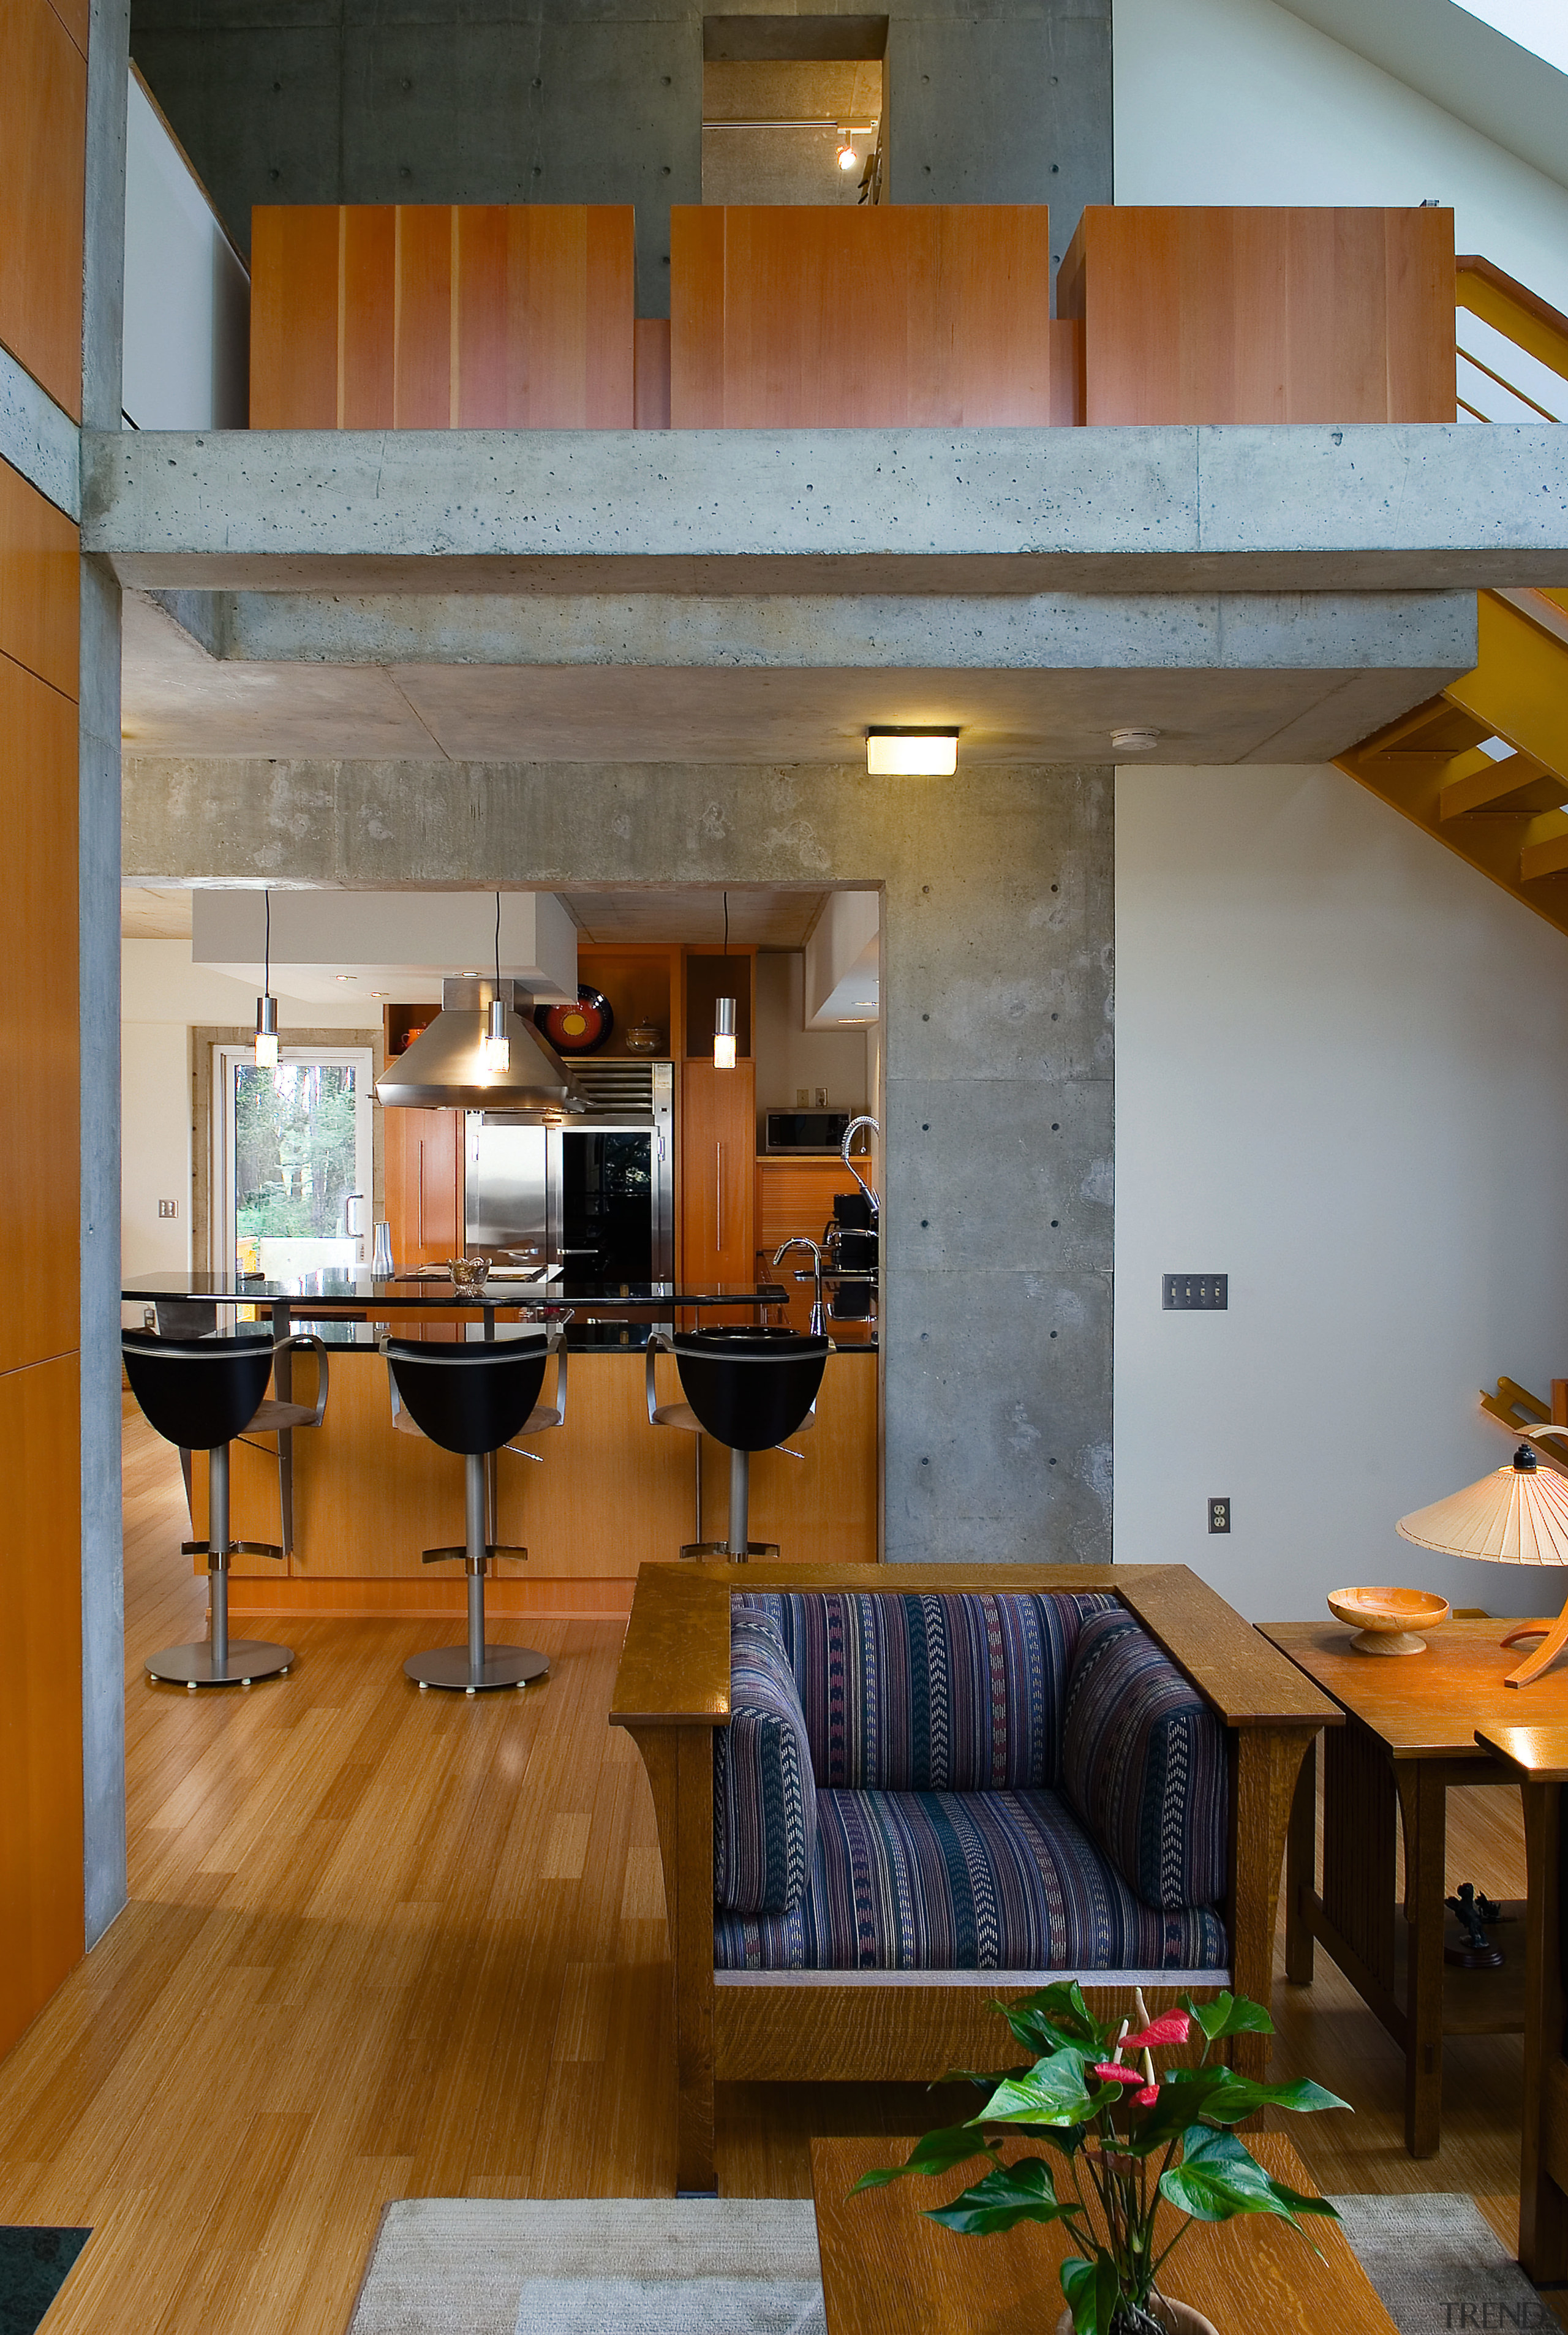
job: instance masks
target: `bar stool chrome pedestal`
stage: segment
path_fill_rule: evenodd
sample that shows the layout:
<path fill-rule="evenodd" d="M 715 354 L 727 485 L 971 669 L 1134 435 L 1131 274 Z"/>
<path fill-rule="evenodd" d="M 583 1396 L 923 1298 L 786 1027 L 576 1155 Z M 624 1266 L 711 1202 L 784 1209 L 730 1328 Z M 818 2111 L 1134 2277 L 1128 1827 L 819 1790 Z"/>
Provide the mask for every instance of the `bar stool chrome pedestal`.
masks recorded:
<path fill-rule="evenodd" d="M 251 1421 L 263 1400 L 277 1346 L 270 1334 L 175 1339 L 126 1330 L 122 1334 L 122 1359 L 132 1392 L 155 1432 L 184 1450 L 206 1448 L 208 1459 L 208 1536 L 182 1544 L 182 1554 L 208 1555 L 211 1633 L 207 1641 L 163 1649 L 146 1662 L 147 1674 L 154 1681 L 183 1682 L 189 1689 L 233 1684 L 247 1687 L 257 1678 L 286 1674 L 295 1657 L 288 1646 L 246 1639 L 231 1640 L 228 1629 L 228 1561 L 235 1553 L 283 1558 L 280 1545 L 229 1539 L 229 1445 Z"/>
<path fill-rule="evenodd" d="M 423 1562 L 463 1559 L 469 1579 L 467 1645 L 440 1647 L 408 1658 L 404 1673 L 420 1685 L 471 1694 L 491 1689 L 520 1687 L 548 1673 L 548 1657 L 535 1649 L 486 1643 L 484 1584 L 489 1564 L 496 1556 L 527 1557 L 527 1548 L 494 1543 L 487 1538 L 487 1462 L 519 1431 L 538 1431 L 533 1425 L 549 1352 L 559 1346 L 559 1332 L 451 1344 L 384 1337 L 382 1345 L 399 1400 L 425 1438 L 465 1459 L 465 1544 L 423 1550 Z"/>
<path fill-rule="evenodd" d="M 696 1424 L 731 1451 L 729 1535 L 725 1542 L 695 1543 L 682 1550 L 682 1556 L 721 1555 L 736 1562 L 779 1554 L 777 1545 L 749 1540 L 750 1454 L 780 1446 L 799 1429 L 817 1400 L 829 1348 L 828 1337 L 744 1325 L 651 1337 L 647 1369 L 650 1420 L 656 1425 L 685 1425 L 676 1413 L 687 1406 L 653 1407 L 652 1393 L 654 1350 L 673 1352 L 682 1389 Z"/>

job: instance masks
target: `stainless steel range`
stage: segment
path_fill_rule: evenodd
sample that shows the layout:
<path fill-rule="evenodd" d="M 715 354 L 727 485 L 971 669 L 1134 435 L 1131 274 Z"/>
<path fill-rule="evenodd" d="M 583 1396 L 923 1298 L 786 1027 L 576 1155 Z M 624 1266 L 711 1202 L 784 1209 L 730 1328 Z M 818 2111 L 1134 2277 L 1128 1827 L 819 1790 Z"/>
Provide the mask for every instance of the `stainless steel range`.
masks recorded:
<path fill-rule="evenodd" d="M 466 1114 L 465 1246 L 556 1268 L 562 1281 L 630 1284 L 673 1277 L 673 1065 L 671 1061 L 574 1061 L 572 1078 L 588 1109 L 562 1126 L 544 1126 L 506 1110 L 471 1110 Z"/>

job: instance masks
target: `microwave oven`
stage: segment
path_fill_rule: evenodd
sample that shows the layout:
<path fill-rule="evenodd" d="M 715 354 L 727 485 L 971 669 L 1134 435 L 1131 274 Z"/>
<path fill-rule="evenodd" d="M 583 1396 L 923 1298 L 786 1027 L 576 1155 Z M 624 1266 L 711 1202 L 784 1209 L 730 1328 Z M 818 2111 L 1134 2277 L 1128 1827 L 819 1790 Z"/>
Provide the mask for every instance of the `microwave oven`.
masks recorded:
<path fill-rule="evenodd" d="M 769 1110 L 765 1116 L 765 1156 L 813 1155 L 837 1155 L 852 1115 L 848 1110 Z"/>

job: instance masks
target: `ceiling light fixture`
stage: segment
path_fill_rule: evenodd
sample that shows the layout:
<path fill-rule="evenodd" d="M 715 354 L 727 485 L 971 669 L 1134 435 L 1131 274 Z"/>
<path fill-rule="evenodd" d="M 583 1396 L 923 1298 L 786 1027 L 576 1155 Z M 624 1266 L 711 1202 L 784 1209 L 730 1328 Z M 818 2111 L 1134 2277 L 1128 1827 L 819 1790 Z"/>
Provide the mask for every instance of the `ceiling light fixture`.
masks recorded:
<path fill-rule="evenodd" d="M 278 1061 L 278 1043 L 276 1003 L 270 993 L 270 894 L 264 888 L 264 989 L 256 1003 L 256 1030 L 254 1060 L 258 1068 L 275 1068 Z"/>
<path fill-rule="evenodd" d="M 499 952 L 501 895 L 498 888 L 496 895 L 495 992 L 489 1006 L 487 1030 L 482 1047 L 482 1055 L 486 1068 L 496 1072 L 507 1072 L 510 1066 L 510 1043 L 507 1030 L 507 1008 L 500 993 L 500 967 Z"/>
<path fill-rule="evenodd" d="M 351 983 L 356 981 L 357 977 L 344 974 L 334 977 L 338 983 Z"/>
<path fill-rule="evenodd" d="M 713 1064 L 715 1069 L 732 1070 L 736 1067 L 736 1000 L 733 996 L 722 995 L 717 998 L 713 1045 Z M 729 921 L 727 890 L 723 896 L 724 938 L 723 943 L 725 971 L 727 974 Z"/>
<path fill-rule="evenodd" d="M 1157 745 L 1161 733 L 1155 728 L 1128 727 L 1113 731 L 1110 741 L 1113 751 L 1122 753 L 1139 753 L 1150 751 Z"/>
<path fill-rule="evenodd" d="M 955 727 L 872 727 L 866 730 L 867 774 L 949 776 L 955 772 L 959 730 Z"/>
<path fill-rule="evenodd" d="M 848 133 L 841 130 L 837 157 L 837 164 L 841 171 L 847 172 L 857 167 L 858 158 Z"/>

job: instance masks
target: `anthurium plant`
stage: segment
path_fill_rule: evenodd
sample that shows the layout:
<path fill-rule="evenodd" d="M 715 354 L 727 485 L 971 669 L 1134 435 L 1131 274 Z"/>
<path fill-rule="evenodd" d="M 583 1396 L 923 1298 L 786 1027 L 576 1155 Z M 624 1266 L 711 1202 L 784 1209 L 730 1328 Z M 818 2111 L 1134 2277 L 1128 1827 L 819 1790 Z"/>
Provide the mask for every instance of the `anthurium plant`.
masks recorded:
<path fill-rule="evenodd" d="M 1077 2335 L 1166 2335 L 1157 2277 L 1194 2220 L 1213 2223 L 1255 2212 L 1275 2215 L 1301 2230 L 1303 2216 L 1334 2216 L 1325 2199 L 1300 2195 L 1271 2176 L 1233 2129 L 1264 2106 L 1307 2113 L 1348 2105 L 1311 2080 L 1261 2084 L 1211 2059 L 1217 2045 L 1241 2032 L 1273 2032 L 1273 2021 L 1261 2006 L 1226 1992 L 1150 2017 L 1137 1993 L 1137 2030 L 1126 2019 L 1114 2030 L 1092 2016 L 1077 1982 L 1061 1982 L 997 2008 L 1033 2064 L 996 2074 L 952 2076 L 991 2088 L 985 2106 L 968 2122 L 925 2134 L 903 2165 L 870 2171 L 856 2186 L 866 2190 L 909 2175 L 942 2175 L 984 2155 L 991 2168 L 950 2204 L 931 2211 L 928 2217 L 962 2234 L 987 2236 L 1024 2222 L 1060 2223 L 1077 2251 L 1060 2267 L 1061 2288 Z M 1198 2062 L 1156 2070 L 1154 2053 L 1187 2045 L 1195 2028 L 1204 2040 Z M 1017 2136 L 1042 2141 L 1060 2162 L 1030 2154 L 1002 2162 L 1002 2143 Z M 1161 2199 L 1181 2217 L 1174 2233 L 1155 2231 Z"/>

